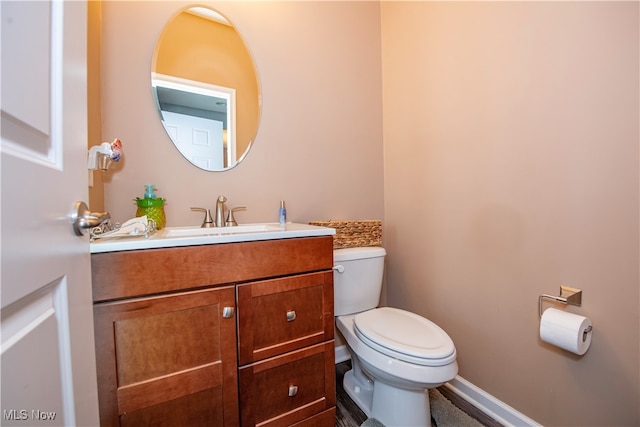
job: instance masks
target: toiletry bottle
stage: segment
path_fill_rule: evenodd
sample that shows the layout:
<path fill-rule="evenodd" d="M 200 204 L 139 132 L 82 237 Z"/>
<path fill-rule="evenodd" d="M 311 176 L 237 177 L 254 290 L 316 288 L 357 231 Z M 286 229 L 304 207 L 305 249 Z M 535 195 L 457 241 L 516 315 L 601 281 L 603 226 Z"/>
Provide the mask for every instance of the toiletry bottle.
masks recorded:
<path fill-rule="evenodd" d="M 279 218 L 279 222 L 280 226 L 284 227 L 286 223 L 286 212 L 285 201 L 281 201 L 280 203 Z"/>
<path fill-rule="evenodd" d="M 161 198 L 157 198 L 153 184 L 150 185 L 145 185 L 145 189 L 144 198 L 136 198 L 137 209 L 136 216 L 138 217 L 146 215 L 148 219 L 154 221 L 158 230 L 166 226 L 166 218 L 164 210 L 164 205 L 165 199 Z"/>

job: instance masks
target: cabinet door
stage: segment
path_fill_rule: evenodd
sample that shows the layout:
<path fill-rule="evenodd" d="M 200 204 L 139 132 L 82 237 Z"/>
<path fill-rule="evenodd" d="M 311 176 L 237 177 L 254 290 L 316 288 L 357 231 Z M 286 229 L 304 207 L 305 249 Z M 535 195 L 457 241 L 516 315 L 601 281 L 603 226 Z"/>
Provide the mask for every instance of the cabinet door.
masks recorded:
<path fill-rule="evenodd" d="M 96 304 L 94 308 L 99 391 L 100 419 L 101 425 L 118 426 L 164 425 L 169 426 L 183 425 L 196 426 L 209 425 L 238 426 L 236 327 L 235 316 L 223 316 L 224 307 L 235 307 L 234 287 L 227 287 L 117 302 Z"/>
<path fill-rule="evenodd" d="M 258 425 L 266 427 L 287 426 L 307 420 L 303 425 L 326 426 L 335 426 L 335 405 L 336 401 L 335 386 L 334 340 L 327 342 L 247 365 L 240 368 L 240 397 L 241 421 L 243 426 L 251 426 Z M 334 416 L 326 415 L 326 411 Z"/>
<path fill-rule="evenodd" d="M 328 340 L 333 339 L 334 329 L 333 300 L 333 273 L 329 271 L 321 272 L 237 285 L 239 352 L 239 364 L 242 365 Z"/>

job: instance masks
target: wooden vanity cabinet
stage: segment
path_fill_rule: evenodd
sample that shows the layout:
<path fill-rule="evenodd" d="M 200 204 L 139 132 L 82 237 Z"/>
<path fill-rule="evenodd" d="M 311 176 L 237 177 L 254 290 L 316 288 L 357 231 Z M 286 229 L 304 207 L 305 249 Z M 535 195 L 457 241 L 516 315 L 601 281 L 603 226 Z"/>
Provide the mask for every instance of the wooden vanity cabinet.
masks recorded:
<path fill-rule="evenodd" d="M 97 304 L 94 309 L 100 414 L 100 421 L 102 426 L 185 425 L 191 426 L 238 425 L 236 359 L 236 327 L 234 318 L 225 318 L 222 314 L 224 307 L 235 307 L 235 290 L 232 285 L 221 288 Z"/>
<path fill-rule="evenodd" d="M 334 350 L 334 343 L 330 341 L 301 349 L 249 365 L 240 368 L 240 395 L 241 425 L 246 426 L 252 425 L 271 426 L 289 426 L 312 420 L 317 420 L 311 425 L 320 425 L 331 426 L 335 425 L 335 375 L 334 358 L 330 355 Z M 329 413 L 330 422 L 325 424 L 320 422 Z"/>
<path fill-rule="evenodd" d="M 333 328 L 333 275 L 332 270 L 237 285 L 237 290 L 241 425 L 288 426 L 325 411 L 334 411 L 330 426 L 335 423 L 335 377 Z"/>
<path fill-rule="evenodd" d="M 333 339 L 333 271 L 322 272 L 296 275 L 283 278 L 251 282 L 237 286 L 239 364 L 243 365 L 294 350 Z"/>
<path fill-rule="evenodd" d="M 103 426 L 179 425 L 238 426 L 331 426 L 335 425 L 335 391 L 333 307 L 332 236 L 315 237 L 103 253 L 92 254 L 92 266 L 100 421 Z"/>

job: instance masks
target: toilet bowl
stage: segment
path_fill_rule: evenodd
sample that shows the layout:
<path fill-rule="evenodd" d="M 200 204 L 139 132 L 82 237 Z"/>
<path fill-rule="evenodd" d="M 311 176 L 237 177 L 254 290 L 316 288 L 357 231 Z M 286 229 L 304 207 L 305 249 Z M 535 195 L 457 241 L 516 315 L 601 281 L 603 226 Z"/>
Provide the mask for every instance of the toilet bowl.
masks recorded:
<path fill-rule="evenodd" d="M 344 389 L 367 416 L 375 418 L 387 426 L 430 426 L 430 411 L 427 389 L 439 386 L 455 377 L 458 371 L 455 346 L 445 331 L 426 318 L 404 310 L 388 307 L 375 308 L 379 301 L 385 252 L 383 248 L 351 248 L 334 250 L 334 290 L 336 321 L 337 328 L 345 338 L 352 362 L 352 369 L 345 374 L 343 382 Z"/>

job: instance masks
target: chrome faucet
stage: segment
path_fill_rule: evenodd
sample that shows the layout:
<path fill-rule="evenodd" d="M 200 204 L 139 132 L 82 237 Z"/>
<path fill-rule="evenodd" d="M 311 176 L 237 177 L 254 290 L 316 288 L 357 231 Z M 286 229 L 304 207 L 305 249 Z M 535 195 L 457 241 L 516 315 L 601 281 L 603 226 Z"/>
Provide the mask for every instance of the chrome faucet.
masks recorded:
<path fill-rule="evenodd" d="M 217 199 L 216 204 L 215 217 L 212 218 L 210 210 L 208 209 L 197 207 L 191 207 L 191 210 L 204 212 L 205 217 L 201 226 L 203 228 L 233 226 L 237 226 L 238 225 L 233 215 L 234 211 L 247 209 L 243 206 L 235 207 L 231 209 L 227 208 L 225 204 L 227 200 L 226 196 L 220 195 Z M 225 210 L 227 214 L 225 218 Z"/>
<path fill-rule="evenodd" d="M 217 198 L 216 205 L 215 216 L 214 223 L 215 227 L 225 227 L 225 211 L 226 207 L 225 203 L 227 200 L 226 196 L 221 195 Z"/>
<path fill-rule="evenodd" d="M 205 213 L 205 217 L 201 226 L 201 228 L 209 228 L 214 226 L 213 220 L 211 216 L 210 210 L 208 209 L 197 207 L 191 207 L 191 210 L 196 211 L 200 211 Z"/>
<path fill-rule="evenodd" d="M 246 210 L 246 207 L 242 206 L 238 206 L 240 207 L 236 207 L 229 209 L 228 208 L 228 213 L 227 218 L 225 224 L 225 226 L 229 227 L 232 226 L 237 226 L 238 224 L 234 216 L 234 212 L 238 210 Z"/>

